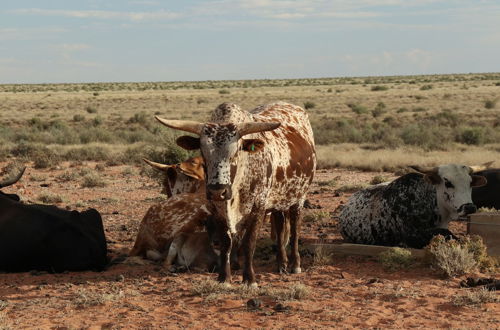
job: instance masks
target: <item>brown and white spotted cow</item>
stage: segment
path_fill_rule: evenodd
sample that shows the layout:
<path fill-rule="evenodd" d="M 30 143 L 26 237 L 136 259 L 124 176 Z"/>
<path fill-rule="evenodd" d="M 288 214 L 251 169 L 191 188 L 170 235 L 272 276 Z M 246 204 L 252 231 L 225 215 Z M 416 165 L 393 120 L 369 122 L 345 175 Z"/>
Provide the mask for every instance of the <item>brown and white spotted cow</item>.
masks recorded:
<path fill-rule="evenodd" d="M 205 193 L 205 183 L 204 178 L 205 174 L 203 166 L 204 164 L 202 157 L 194 157 L 180 163 L 171 165 L 157 163 L 143 158 L 146 163 L 156 169 L 165 173 L 165 178 L 162 183 L 163 188 L 162 193 L 168 194 L 168 198 L 181 193 Z M 281 218 L 281 214 L 270 214 L 271 232 L 271 239 L 278 241 L 278 229 L 284 230 L 281 243 L 283 247 L 277 251 L 285 250 L 288 244 L 290 228 L 289 221 L 285 221 L 285 226 L 277 227 L 275 217 Z M 233 269 L 239 269 L 237 246 L 233 246 L 233 250 L 231 262 Z M 152 252 L 149 254 L 153 257 L 160 258 Z M 278 271 L 282 273 L 286 269 L 279 269 L 278 263 Z M 280 253 L 277 253 L 277 261 L 280 257 Z M 204 236 L 202 234 L 196 236 L 198 237 Z M 158 229 L 154 232 L 160 232 Z M 205 241 L 204 237 L 201 239 Z"/>
<path fill-rule="evenodd" d="M 203 159 L 202 157 L 192 157 L 185 161 L 177 164 L 169 165 L 157 163 L 146 159 L 142 159 L 149 165 L 165 174 L 165 178 L 162 184 L 163 188 L 162 193 L 166 194 L 169 198 L 174 195 L 182 193 L 191 193 L 204 192 L 205 186 L 204 178 Z"/>
<path fill-rule="evenodd" d="M 212 245 L 206 230 L 206 223 L 211 215 L 206 206 L 206 199 L 204 194 L 182 193 L 174 196 L 161 203 L 151 206 L 142 220 L 134 246 L 128 256 L 139 256 L 154 260 L 159 260 L 165 255 L 164 267 L 170 270 L 174 270 L 176 265 L 180 266 L 202 268 L 213 270 L 218 262 L 218 257 Z"/>
<path fill-rule="evenodd" d="M 301 219 L 301 212 L 307 191 L 315 173 L 316 159 L 313 134 L 306 111 L 300 107 L 287 103 L 279 102 L 259 107 L 249 112 L 234 104 L 225 103 L 215 108 L 209 123 L 201 123 L 190 121 L 168 120 L 156 117 L 164 125 L 196 134 L 200 137 L 182 136 L 176 140 L 179 145 L 189 150 L 200 148 L 205 164 L 206 174 L 206 193 L 210 208 L 214 217 L 221 246 L 221 265 L 218 281 L 225 282 L 231 281 L 230 266 L 230 253 L 234 238 L 240 240 L 245 258 L 242 281 L 248 285 L 256 285 L 253 267 L 253 258 L 257 231 L 266 213 L 272 212 L 278 227 L 278 241 L 283 240 L 285 215 L 289 215 L 291 230 L 291 272 L 296 273 L 301 272 L 298 248 L 298 235 Z M 278 244 L 280 269 L 286 269 L 287 257 L 282 244 Z"/>

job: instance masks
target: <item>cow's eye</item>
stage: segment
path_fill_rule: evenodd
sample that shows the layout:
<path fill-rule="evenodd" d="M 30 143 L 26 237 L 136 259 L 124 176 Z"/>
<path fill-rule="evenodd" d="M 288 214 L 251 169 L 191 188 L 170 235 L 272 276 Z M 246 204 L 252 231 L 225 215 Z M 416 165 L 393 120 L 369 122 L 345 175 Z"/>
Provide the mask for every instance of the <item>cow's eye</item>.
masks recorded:
<path fill-rule="evenodd" d="M 449 180 L 445 179 L 444 182 L 445 180 L 445 187 L 448 188 L 454 188 L 454 186 Z"/>

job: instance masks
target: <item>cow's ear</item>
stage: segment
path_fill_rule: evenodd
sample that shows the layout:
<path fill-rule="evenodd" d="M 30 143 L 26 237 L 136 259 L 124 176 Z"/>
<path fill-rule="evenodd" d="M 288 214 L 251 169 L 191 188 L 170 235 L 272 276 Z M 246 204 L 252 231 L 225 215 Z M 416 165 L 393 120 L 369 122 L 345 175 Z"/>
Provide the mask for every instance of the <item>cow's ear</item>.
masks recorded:
<path fill-rule="evenodd" d="M 257 152 L 263 149 L 265 144 L 264 141 L 263 141 L 259 139 L 244 139 L 243 142 L 243 150 L 251 153 L 256 152 Z"/>
<path fill-rule="evenodd" d="M 200 147 L 200 139 L 195 137 L 189 136 L 181 136 L 176 139 L 176 141 L 177 145 L 187 150 L 192 150 L 199 149 Z"/>
<path fill-rule="evenodd" d="M 483 176 L 476 175 L 472 175 L 471 187 L 478 187 L 483 186 L 487 184 L 487 179 Z"/>
<path fill-rule="evenodd" d="M 424 180 L 429 183 L 435 185 L 440 184 L 442 180 L 440 176 L 436 173 L 433 173 L 429 174 L 425 174 L 424 176 Z"/>
<path fill-rule="evenodd" d="M 184 174 L 197 180 L 203 180 L 204 178 L 204 169 L 202 165 L 203 164 L 195 164 L 188 162 L 183 162 L 179 164 L 179 170 Z"/>

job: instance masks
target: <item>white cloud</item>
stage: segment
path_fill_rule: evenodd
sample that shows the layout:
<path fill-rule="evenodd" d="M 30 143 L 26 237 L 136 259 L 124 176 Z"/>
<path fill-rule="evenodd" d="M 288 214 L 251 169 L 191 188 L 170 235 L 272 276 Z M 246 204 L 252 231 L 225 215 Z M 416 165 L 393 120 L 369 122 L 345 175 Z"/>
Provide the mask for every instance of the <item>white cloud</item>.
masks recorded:
<path fill-rule="evenodd" d="M 49 39 L 54 37 L 54 34 L 62 33 L 67 31 L 66 29 L 54 27 L 48 27 L 44 28 L 0 28 L 0 40 L 13 40 L 20 41 L 18 40 L 41 39 Z"/>
<path fill-rule="evenodd" d="M 14 10 L 13 13 L 24 14 L 51 16 L 55 16 L 79 18 L 115 19 L 124 19 L 133 21 L 152 20 L 176 19 L 181 17 L 181 15 L 177 13 L 162 10 L 153 12 L 125 12 L 113 11 L 91 10 L 53 10 L 34 8 L 22 9 Z"/>

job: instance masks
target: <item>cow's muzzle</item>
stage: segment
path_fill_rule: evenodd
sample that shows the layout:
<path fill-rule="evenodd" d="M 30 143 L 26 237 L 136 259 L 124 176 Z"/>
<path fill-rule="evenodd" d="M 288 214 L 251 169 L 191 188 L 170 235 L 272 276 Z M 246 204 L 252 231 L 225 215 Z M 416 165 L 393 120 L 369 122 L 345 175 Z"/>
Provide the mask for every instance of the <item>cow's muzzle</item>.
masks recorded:
<path fill-rule="evenodd" d="M 471 214 L 476 212 L 477 210 L 476 206 L 472 203 L 468 203 L 460 206 L 460 207 L 458 210 L 458 214 L 461 215 L 466 215 Z"/>
<path fill-rule="evenodd" d="M 219 201 L 224 201 L 228 200 L 232 198 L 231 186 L 227 184 L 209 184 L 206 191 L 208 200 Z"/>

